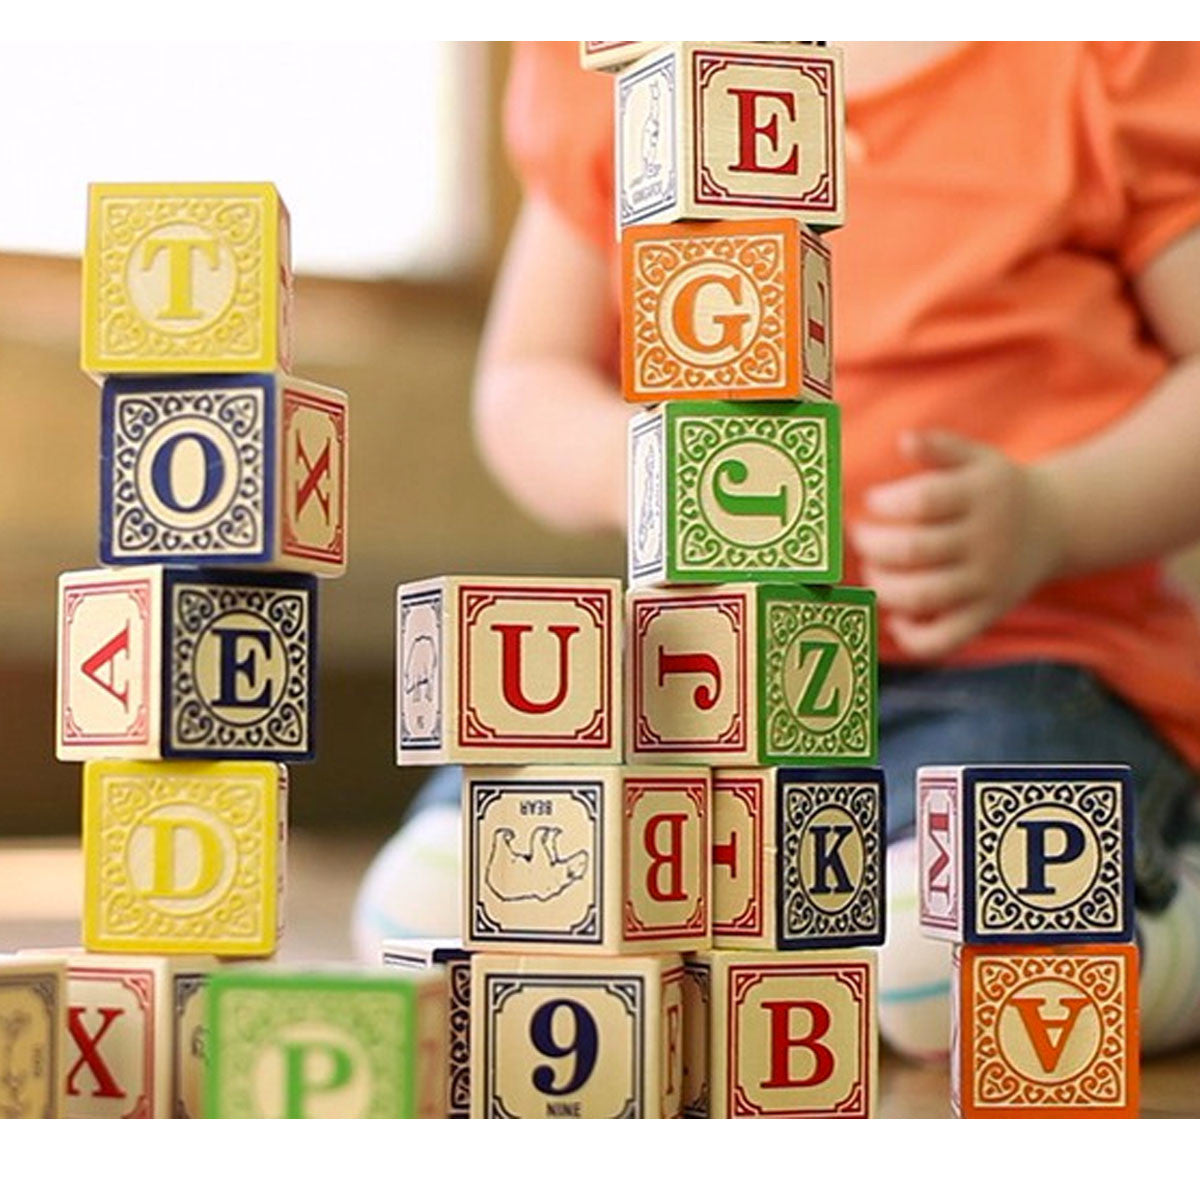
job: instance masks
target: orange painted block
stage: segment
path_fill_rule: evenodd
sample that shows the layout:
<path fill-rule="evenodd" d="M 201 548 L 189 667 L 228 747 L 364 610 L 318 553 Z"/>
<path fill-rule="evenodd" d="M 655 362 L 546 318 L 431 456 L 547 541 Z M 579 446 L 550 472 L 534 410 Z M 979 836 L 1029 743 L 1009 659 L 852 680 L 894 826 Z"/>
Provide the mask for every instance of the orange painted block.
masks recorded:
<path fill-rule="evenodd" d="M 684 1045 L 688 1056 L 684 1065 L 686 1115 L 720 1118 L 763 1117 L 792 1118 L 864 1118 L 873 1116 L 876 1109 L 878 1056 L 876 961 L 872 951 L 783 953 L 711 950 L 690 958 L 687 969 Z"/>
<path fill-rule="evenodd" d="M 955 945 L 954 950 L 951 1053 L 952 1105 L 957 1116 L 998 1118 L 1136 1118 L 1139 1114 L 1140 1062 L 1137 947 L 1130 945 L 999 946 Z"/>
<path fill-rule="evenodd" d="M 549 1118 L 672 1118 L 681 1115 L 684 967 L 676 955 L 595 959 L 479 954 L 472 959 L 471 1004 L 471 1116 L 478 1119 Z"/>
<path fill-rule="evenodd" d="M 400 585 L 397 601 L 397 760 L 400 765 L 439 763 L 619 763 L 621 759 L 621 583 L 614 579 L 444 577 Z"/>
<path fill-rule="evenodd" d="M 631 402 L 655 402 L 674 399 L 830 401 L 833 393 L 833 347 L 830 252 L 819 237 L 793 217 L 767 219 L 633 226 L 622 232 L 622 384 L 624 397 Z"/>
<path fill-rule="evenodd" d="M 839 49 L 812 45 L 741 42 L 676 42 L 662 45 L 619 73 L 615 90 L 615 182 L 617 228 L 653 222 L 793 216 L 820 230 L 840 226 L 845 220 L 844 114 L 842 55 Z"/>
<path fill-rule="evenodd" d="M 512 951 L 531 949 L 567 954 L 604 955 L 695 951 L 711 946 L 711 783 L 707 767 L 468 767 L 463 783 L 464 942 L 468 949 Z"/>

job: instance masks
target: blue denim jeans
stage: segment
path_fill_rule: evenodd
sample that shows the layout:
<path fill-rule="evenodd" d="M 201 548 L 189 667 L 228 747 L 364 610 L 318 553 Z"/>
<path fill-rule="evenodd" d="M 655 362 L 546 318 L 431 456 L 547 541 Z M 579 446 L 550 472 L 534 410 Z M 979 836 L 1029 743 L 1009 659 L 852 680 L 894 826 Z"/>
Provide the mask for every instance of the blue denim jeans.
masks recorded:
<path fill-rule="evenodd" d="M 1195 773 L 1136 711 L 1105 687 L 1093 674 L 1075 665 L 1038 661 L 967 668 L 882 667 L 880 674 L 880 760 L 887 777 L 889 841 L 913 832 L 915 770 L 925 764 L 1018 763 L 1125 763 L 1132 768 L 1137 795 L 1135 871 L 1137 905 L 1142 911 L 1157 912 L 1166 907 L 1176 891 L 1172 850 L 1185 840 L 1200 841 L 1200 782 Z M 430 776 L 415 799 L 410 814 L 429 806 L 454 806 L 460 802 L 460 769 L 442 767 Z"/>

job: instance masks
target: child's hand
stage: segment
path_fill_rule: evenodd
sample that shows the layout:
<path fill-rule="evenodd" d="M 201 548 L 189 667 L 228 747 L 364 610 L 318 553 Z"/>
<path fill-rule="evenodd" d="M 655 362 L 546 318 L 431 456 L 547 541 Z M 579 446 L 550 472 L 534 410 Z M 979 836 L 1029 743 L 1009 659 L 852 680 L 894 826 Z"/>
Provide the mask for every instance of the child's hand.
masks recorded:
<path fill-rule="evenodd" d="M 1049 487 L 1036 468 L 1018 464 L 997 450 L 942 430 L 905 434 L 900 445 L 906 457 L 928 469 L 901 480 L 873 488 L 865 495 L 869 518 L 847 530 L 862 561 L 865 584 L 875 590 L 893 637 L 904 652 L 919 658 L 942 657 L 959 648 L 1056 573 L 1061 554 L 1061 536 Z"/>

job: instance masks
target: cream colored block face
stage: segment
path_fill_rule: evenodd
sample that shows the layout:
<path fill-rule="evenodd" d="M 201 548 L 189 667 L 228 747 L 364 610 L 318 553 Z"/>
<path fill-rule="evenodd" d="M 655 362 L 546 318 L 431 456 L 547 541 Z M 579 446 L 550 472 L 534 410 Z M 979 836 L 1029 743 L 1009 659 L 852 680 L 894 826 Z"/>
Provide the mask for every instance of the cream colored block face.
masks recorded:
<path fill-rule="evenodd" d="M 780 954 L 714 950 L 699 957 L 698 962 L 709 970 L 708 1076 L 710 1117 L 869 1117 L 874 1114 L 877 1076 L 876 976 L 873 952 L 812 952 Z M 689 1016 L 702 1019 L 695 992 Z"/>
<path fill-rule="evenodd" d="M 64 1032 L 67 1020 L 67 995 L 65 963 L 59 960 L 0 955 L 0 1119 L 55 1118 L 63 1115 L 65 1064 Z"/>
<path fill-rule="evenodd" d="M 273 184 L 169 184 L 93 184 L 89 190 L 89 228 L 84 258 L 83 369 L 94 374 L 234 372 L 290 365 L 291 272 L 288 215 Z"/>
<path fill-rule="evenodd" d="M 716 772 L 713 781 L 713 945 L 774 946 L 777 923 L 774 903 L 776 861 L 775 838 L 774 770 L 732 769 Z"/>
<path fill-rule="evenodd" d="M 710 944 L 709 773 L 705 768 L 477 767 L 464 773 L 464 945 L 479 950 L 542 946 L 580 955 L 700 949 Z"/>
<path fill-rule="evenodd" d="M 678 996 L 680 962 L 677 957 L 611 958 L 595 963 L 566 958 L 477 955 L 472 961 L 472 1116 L 476 1118 L 640 1118 L 678 1115 L 678 1097 L 667 1093 L 667 1075 L 676 1068 L 674 1042 L 665 1024 Z"/>
<path fill-rule="evenodd" d="M 580 65 L 583 69 L 609 72 L 619 70 L 662 43 L 649 41 L 580 41 Z"/>
<path fill-rule="evenodd" d="M 615 113 L 617 226 L 653 221 L 795 215 L 820 228 L 834 228 L 845 221 L 844 109 L 841 54 L 837 49 L 798 45 L 672 42 L 624 69 L 617 80 Z"/>
<path fill-rule="evenodd" d="M 750 587 L 731 586 L 677 590 L 638 589 L 629 594 L 628 709 L 627 751 L 631 761 L 668 760 L 677 762 L 748 763 L 754 762 L 757 696 L 754 684 L 755 608 Z"/>
<path fill-rule="evenodd" d="M 708 963 L 701 958 L 689 958 L 685 964 L 682 991 L 684 1019 L 682 1116 L 706 1119 L 709 1109 L 709 1044 L 711 971 Z"/>
<path fill-rule="evenodd" d="M 614 580 L 448 578 L 403 585 L 398 596 L 397 730 L 398 762 L 619 762 L 621 689 L 618 668 L 620 640 L 620 583 Z"/>
<path fill-rule="evenodd" d="M 286 806 L 287 770 L 272 763 L 159 764 L 155 763 L 89 763 L 85 773 L 84 798 L 85 907 L 84 940 L 88 949 L 161 953 L 212 953 L 228 956 L 266 955 L 274 951 L 278 926 L 278 882 Z"/>

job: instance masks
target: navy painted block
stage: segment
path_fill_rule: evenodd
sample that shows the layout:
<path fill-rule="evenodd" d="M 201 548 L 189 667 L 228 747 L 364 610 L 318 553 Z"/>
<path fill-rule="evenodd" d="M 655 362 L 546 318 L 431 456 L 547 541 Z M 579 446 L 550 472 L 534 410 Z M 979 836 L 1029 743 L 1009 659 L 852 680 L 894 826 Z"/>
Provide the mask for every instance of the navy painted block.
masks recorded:
<path fill-rule="evenodd" d="M 57 751 L 59 759 L 243 759 L 291 762 L 314 758 L 317 590 L 313 576 L 288 573 L 150 566 L 66 573 L 59 580 Z"/>
<path fill-rule="evenodd" d="M 348 411 L 346 395 L 333 389 L 270 373 L 262 374 L 155 377 L 112 376 L 105 380 L 102 397 L 100 496 L 100 561 L 113 565 L 172 563 L 197 566 L 253 565 L 294 569 L 332 577 L 344 573 L 346 562 L 346 508 Z"/>
<path fill-rule="evenodd" d="M 1013 945 L 1128 942 L 1134 939 L 1134 800 L 1132 771 L 1125 765 L 1085 765 L 922 766 L 917 777 L 918 860 L 921 928 L 928 936 L 965 943 Z"/>

